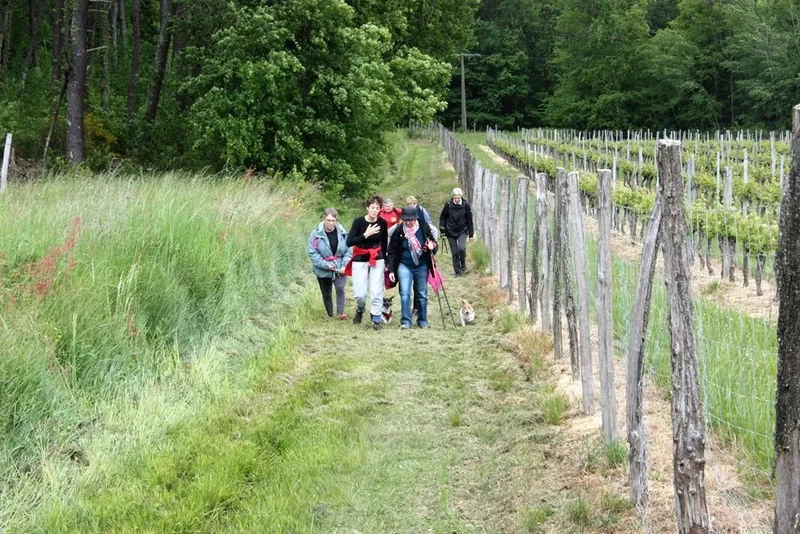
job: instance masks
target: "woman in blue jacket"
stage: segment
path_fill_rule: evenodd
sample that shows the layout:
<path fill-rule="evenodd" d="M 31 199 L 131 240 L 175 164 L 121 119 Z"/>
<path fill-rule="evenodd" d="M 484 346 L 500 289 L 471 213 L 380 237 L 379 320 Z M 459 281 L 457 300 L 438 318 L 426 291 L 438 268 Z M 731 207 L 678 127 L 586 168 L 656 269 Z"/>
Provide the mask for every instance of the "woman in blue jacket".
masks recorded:
<path fill-rule="evenodd" d="M 346 319 L 345 311 L 345 292 L 346 278 L 343 273 L 352 255 L 352 249 L 346 245 L 347 233 L 342 225 L 338 224 L 338 212 L 333 208 L 327 208 L 324 212 L 323 221 L 309 235 L 307 252 L 312 264 L 313 272 L 317 277 L 326 311 L 329 317 L 333 317 L 332 287 L 336 292 L 336 315 L 341 320 Z"/>

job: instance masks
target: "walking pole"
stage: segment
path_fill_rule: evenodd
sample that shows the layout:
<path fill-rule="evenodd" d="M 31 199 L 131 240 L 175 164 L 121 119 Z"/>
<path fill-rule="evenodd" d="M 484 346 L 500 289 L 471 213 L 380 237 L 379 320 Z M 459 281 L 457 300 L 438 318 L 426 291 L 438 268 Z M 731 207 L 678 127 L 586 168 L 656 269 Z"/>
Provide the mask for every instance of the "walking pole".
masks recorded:
<path fill-rule="evenodd" d="M 446 330 L 446 322 L 444 316 L 441 300 L 441 296 L 437 290 L 436 293 L 440 309 L 440 312 L 443 324 L 443 330 Z"/>
<path fill-rule="evenodd" d="M 452 308 L 450 307 L 449 300 L 447 296 L 443 280 L 437 266 L 433 255 L 431 255 L 432 263 L 433 263 L 435 276 L 438 272 L 440 283 L 440 288 L 445 297 L 445 299 L 451 319 L 453 323 L 454 328 L 458 328 L 457 327 L 452 311 Z M 439 297 L 439 303 L 441 308 L 441 297 Z M 442 313 L 442 318 L 444 323 L 443 311 Z M 438 297 L 438 291 L 437 294 Z"/>

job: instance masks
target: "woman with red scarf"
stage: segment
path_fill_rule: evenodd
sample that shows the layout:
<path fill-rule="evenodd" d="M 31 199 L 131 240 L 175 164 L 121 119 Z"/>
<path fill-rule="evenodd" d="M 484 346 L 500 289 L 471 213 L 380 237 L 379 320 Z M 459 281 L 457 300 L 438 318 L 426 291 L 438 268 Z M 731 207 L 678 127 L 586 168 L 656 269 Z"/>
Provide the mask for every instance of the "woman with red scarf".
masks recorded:
<path fill-rule="evenodd" d="M 353 247 L 352 258 L 345 270 L 345 275 L 352 276 L 353 291 L 356 303 L 356 310 L 353 323 L 360 324 L 367 305 L 367 299 L 369 295 L 370 312 L 373 329 L 382 330 L 381 318 L 383 303 L 384 279 L 384 269 L 388 238 L 386 221 L 378 216 L 383 203 L 381 197 L 373 194 L 365 203 L 366 215 L 355 219 L 347 236 L 346 243 L 348 247 Z"/>
<path fill-rule="evenodd" d="M 432 268 L 431 254 L 436 254 L 437 245 L 430 227 L 425 221 L 417 219 L 417 209 L 407 205 L 401 213 L 402 225 L 393 233 L 389 246 L 387 263 L 391 282 L 399 281 L 399 291 L 401 299 L 401 328 L 407 329 L 412 327 L 412 301 L 411 297 L 412 285 L 414 292 L 413 308 L 417 310 L 417 325 L 421 328 L 428 328 L 427 311 L 427 295 L 428 275 Z"/>

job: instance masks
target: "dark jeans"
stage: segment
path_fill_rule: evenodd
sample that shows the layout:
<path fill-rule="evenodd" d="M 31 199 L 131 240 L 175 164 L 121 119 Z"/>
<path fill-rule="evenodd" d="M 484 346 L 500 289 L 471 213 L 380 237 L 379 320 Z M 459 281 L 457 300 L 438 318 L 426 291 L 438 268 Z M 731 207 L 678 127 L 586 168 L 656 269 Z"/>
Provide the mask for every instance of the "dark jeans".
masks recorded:
<path fill-rule="evenodd" d="M 466 270 L 466 251 L 467 233 L 465 232 L 455 237 L 448 235 L 447 237 L 449 245 L 451 249 L 454 270 L 457 275 Z"/>
<path fill-rule="evenodd" d="M 337 316 L 343 314 L 345 309 L 345 296 L 346 276 L 337 275 L 335 279 L 318 277 L 318 281 L 322 295 L 324 305 L 328 316 L 333 318 L 332 286 L 335 286 L 336 294 L 336 300 Z"/>

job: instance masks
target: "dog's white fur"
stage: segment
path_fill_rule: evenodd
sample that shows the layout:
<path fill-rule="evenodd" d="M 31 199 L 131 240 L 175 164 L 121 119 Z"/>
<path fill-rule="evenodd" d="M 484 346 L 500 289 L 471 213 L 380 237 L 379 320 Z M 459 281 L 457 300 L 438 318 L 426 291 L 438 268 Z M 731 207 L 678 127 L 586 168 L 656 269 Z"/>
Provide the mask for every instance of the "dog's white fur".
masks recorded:
<path fill-rule="evenodd" d="M 475 311 L 472 303 L 463 298 L 462 302 L 462 306 L 460 310 L 460 318 L 462 327 L 466 325 L 475 321 Z"/>

